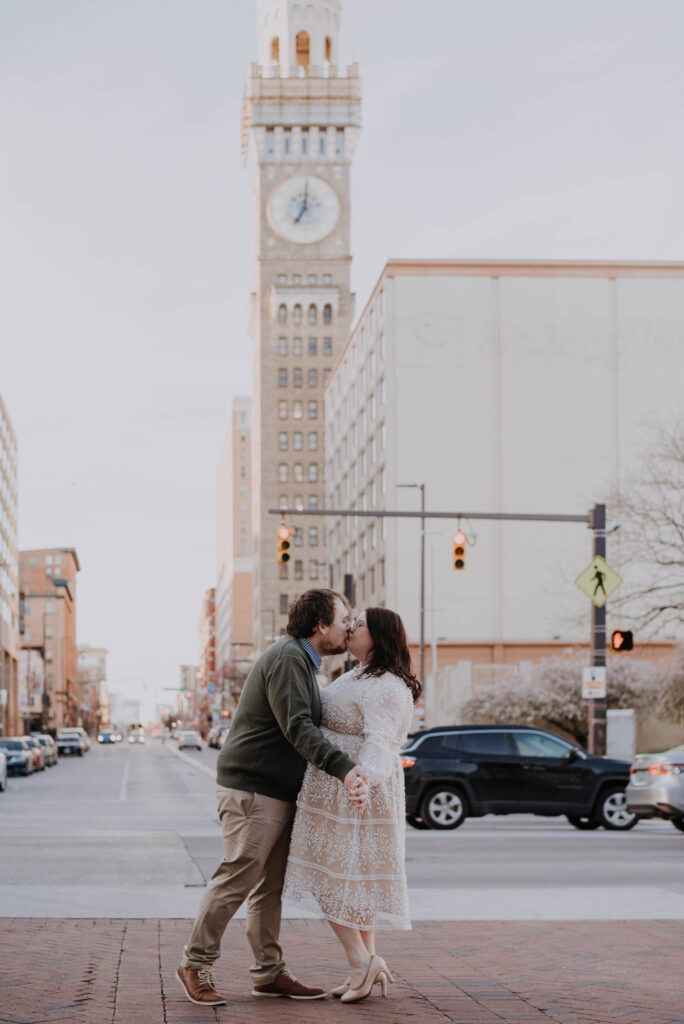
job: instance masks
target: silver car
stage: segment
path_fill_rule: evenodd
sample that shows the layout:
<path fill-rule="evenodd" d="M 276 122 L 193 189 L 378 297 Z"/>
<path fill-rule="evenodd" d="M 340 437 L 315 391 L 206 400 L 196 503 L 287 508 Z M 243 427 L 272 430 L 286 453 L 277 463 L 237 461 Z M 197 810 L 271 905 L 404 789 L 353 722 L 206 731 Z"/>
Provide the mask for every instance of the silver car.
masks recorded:
<path fill-rule="evenodd" d="M 670 821 L 679 830 L 684 832 L 684 744 L 661 753 L 637 755 L 631 767 L 630 780 L 625 793 L 628 809 L 644 818 L 663 818 Z"/>

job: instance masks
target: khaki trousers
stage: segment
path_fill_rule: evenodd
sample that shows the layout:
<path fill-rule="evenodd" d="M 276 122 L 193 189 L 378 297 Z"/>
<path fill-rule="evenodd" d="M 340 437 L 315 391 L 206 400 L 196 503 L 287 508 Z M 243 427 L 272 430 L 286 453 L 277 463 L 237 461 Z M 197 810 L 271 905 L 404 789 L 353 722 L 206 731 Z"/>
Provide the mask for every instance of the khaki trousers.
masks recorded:
<path fill-rule="evenodd" d="M 284 965 L 279 939 L 281 919 L 281 897 L 287 861 L 295 804 L 253 793 L 219 786 L 217 790 L 219 816 L 222 826 L 224 857 L 209 883 L 201 903 L 182 961 L 183 966 L 198 969 L 212 965 L 220 956 L 220 943 L 227 924 L 247 898 L 247 935 L 256 961 L 250 970 L 254 984 L 265 984 L 273 981 Z"/>

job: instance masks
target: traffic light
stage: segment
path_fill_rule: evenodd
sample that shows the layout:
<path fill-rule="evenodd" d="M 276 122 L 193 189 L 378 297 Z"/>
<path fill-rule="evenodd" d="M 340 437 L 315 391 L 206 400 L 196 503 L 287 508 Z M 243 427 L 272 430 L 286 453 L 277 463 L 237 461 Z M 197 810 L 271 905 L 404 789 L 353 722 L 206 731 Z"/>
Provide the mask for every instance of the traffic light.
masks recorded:
<path fill-rule="evenodd" d="M 463 570 L 466 566 L 466 536 L 463 531 L 459 530 L 452 536 L 453 546 L 453 566 L 454 570 Z"/>
<path fill-rule="evenodd" d="M 632 631 L 616 630 L 612 632 L 611 639 L 611 649 L 616 652 L 629 651 L 633 649 L 633 635 Z"/>
<path fill-rule="evenodd" d="M 290 539 L 292 531 L 288 526 L 282 523 L 278 529 L 277 558 L 278 564 L 287 564 L 290 559 Z"/>

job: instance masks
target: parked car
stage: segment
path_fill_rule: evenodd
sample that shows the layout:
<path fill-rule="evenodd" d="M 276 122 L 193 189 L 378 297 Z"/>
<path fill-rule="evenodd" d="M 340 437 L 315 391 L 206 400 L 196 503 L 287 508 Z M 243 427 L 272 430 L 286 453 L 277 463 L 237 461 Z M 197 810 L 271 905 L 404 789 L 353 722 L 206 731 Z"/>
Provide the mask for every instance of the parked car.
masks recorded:
<path fill-rule="evenodd" d="M 65 735 L 69 733 L 77 733 L 81 738 L 84 751 L 90 750 L 91 745 L 91 741 L 89 736 L 85 729 L 81 727 L 64 727 L 58 732 Z"/>
<path fill-rule="evenodd" d="M 98 732 L 97 740 L 99 744 L 115 744 L 118 742 L 116 730 L 103 729 Z"/>
<path fill-rule="evenodd" d="M 56 744 L 53 738 L 48 734 L 32 734 L 32 738 L 39 742 L 45 753 L 46 766 L 52 766 L 58 764 L 58 754 Z"/>
<path fill-rule="evenodd" d="M 191 731 L 183 731 L 179 733 L 178 750 L 192 747 L 199 750 L 202 750 L 202 740 L 199 732 L 193 730 Z"/>
<path fill-rule="evenodd" d="M 0 791 L 5 791 L 7 787 L 7 779 L 8 775 L 7 758 L 4 751 L 0 749 Z"/>
<path fill-rule="evenodd" d="M 684 832 L 684 744 L 661 753 L 637 755 L 631 767 L 630 780 L 626 792 L 627 805 L 629 810 L 642 818 L 659 818 L 670 820 L 679 831 Z"/>
<path fill-rule="evenodd" d="M 86 748 L 83 738 L 77 730 L 61 729 L 57 733 L 57 743 L 58 753 L 60 756 L 68 754 L 73 755 L 83 756 Z"/>
<path fill-rule="evenodd" d="M 6 756 L 7 762 L 7 768 L 10 774 L 19 774 L 28 775 L 33 772 L 34 758 L 33 752 L 30 748 L 24 737 L 4 737 L 0 739 L 0 747 Z"/>
<path fill-rule="evenodd" d="M 218 748 L 219 746 L 218 738 L 222 728 L 222 725 L 214 725 L 209 731 L 206 738 L 207 746 L 214 748 Z"/>
<path fill-rule="evenodd" d="M 580 829 L 604 828 L 614 830 L 627 830 L 635 825 L 639 818 L 626 806 L 625 789 L 629 780 L 629 763 L 595 756 L 547 731 L 528 726 L 481 725 L 437 727 L 411 736 L 402 751 L 408 822 L 416 828 L 455 829 L 468 817 L 478 817 L 488 814 L 529 813 L 552 816 L 564 814 L 572 825 Z"/>
<path fill-rule="evenodd" d="M 37 739 L 31 736 L 27 736 L 25 739 L 33 754 L 34 760 L 34 771 L 41 771 L 46 769 L 46 754 L 44 749 Z"/>

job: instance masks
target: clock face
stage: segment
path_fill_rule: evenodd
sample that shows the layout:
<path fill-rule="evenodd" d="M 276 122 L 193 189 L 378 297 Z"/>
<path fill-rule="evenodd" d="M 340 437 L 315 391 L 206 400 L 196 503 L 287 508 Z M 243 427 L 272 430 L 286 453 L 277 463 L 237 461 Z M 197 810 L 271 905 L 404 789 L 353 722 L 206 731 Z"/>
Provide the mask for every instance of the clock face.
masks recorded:
<path fill-rule="evenodd" d="M 321 240 L 331 232 L 337 223 L 340 212 L 340 204 L 337 194 L 331 186 L 321 179 L 314 176 L 296 176 L 282 183 L 273 191 L 268 204 L 268 215 L 270 223 L 276 232 L 291 242 L 300 243 L 313 243 Z"/>

